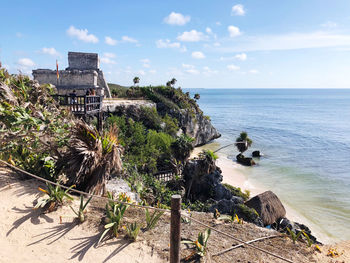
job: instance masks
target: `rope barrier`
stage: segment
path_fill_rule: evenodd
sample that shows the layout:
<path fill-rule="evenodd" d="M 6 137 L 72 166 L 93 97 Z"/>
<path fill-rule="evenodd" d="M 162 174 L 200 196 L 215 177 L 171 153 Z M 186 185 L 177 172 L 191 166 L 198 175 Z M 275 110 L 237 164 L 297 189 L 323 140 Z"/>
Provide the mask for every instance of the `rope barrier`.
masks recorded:
<path fill-rule="evenodd" d="M 117 203 L 146 209 L 146 208 L 169 213 L 172 211 L 168 209 L 166 209 L 159 208 L 148 206 L 144 206 L 131 203 L 123 202 L 119 200 L 111 200 L 106 197 L 96 195 L 74 189 L 69 189 L 69 187 L 64 186 L 58 183 L 56 183 L 38 176 L 30 173 L 22 169 L 12 165 L 2 160 L 0 160 L 0 162 L 12 168 L 38 180 L 51 184 L 61 187 L 61 188 L 69 190 L 70 192 L 74 192 L 79 194 L 104 200 L 109 201 L 113 201 Z"/>
<path fill-rule="evenodd" d="M 111 200 L 105 197 L 92 194 L 84 192 L 79 190 L 73 189 L 69 189 L 69 187 L 64 186 L 58 183 L 56 183 L 38 176 L 30 173 L 24 170 L 6 162 L 0 159 L 0 162 L 18 171 L 38 180 L 51 184 L 61 187 L 61 188 L 69 190 L 70 192 L 74 192 L 83 195 L 96 198 L 103 200 L 109 201 L 113 201 L 117 203 L 131 206 L 146 209 L 151 209 L 167 213 L 171 213 L 171 210 L 152 207 L 150 206 L 145 206 L 124 202 L 117 200 Z M 286 262 L 295 263 L 288 259 L 282 257 L 266 250 L 250 244 L 249 242 L 250 241 L 246 242 L 234 236 L 219 230 L 208 225 L 182 212 L 186 211 L 181 211 L 181 215 L 186 217 L 205 227 L 209 228 L 214 231 L 232 239 L 243 244 L 267 254 L 280 259 Z"/>
<path fill-rule="evenodd" d="M 250 247 L 258 250 L 274 257 L 278 258 L 282 260 L 290 263 L 294 263 L 294 262 L 288 259 L 282 257 L 278 255 L 261 248 L 258 247 L 249 243 L 249 241 L 246 242 L 234 236 L 219 230 L 208 225 L 196 219 L 185 214 L 181 214 L 184 216 L 207 228 L 211 228 L 210 229 L 234 240 Z"/>

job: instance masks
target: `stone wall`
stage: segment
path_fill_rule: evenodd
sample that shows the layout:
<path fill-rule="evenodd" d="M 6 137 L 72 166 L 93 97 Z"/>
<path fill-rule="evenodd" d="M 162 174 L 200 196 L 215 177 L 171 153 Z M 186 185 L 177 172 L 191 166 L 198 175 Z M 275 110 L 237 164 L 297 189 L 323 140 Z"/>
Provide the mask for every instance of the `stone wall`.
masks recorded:
<path fill-rule="evenodd" d="M 105 80 L 103 73 L 99 68 L 99 63 L 98 54 L 95 53 L 68 52 L 68 59 L 69 67 L 64 70 L 59 70 L 59 79 L 57 80 L 56 70 L 42 69 L 33 70 L 33 77 L 41 84 L 52 84 L 56 86 L 59 94 L 67 94 L 72 93 L 74 89 L 78 95 L 85 95 L 88 89 L 95 89 L 97 95 L 111 97 L 111 94 L 107 83 Z"/>
<path fill-rule="evenodd" d="M 98 54 L 96 53 L 90 53 L 72 52 L 68 52 L 68 58 L 69 68 L 67 69 L 81 69 L 79 70 L 91 69 L 98 70 L 99 68 L 99 63 Z"/>

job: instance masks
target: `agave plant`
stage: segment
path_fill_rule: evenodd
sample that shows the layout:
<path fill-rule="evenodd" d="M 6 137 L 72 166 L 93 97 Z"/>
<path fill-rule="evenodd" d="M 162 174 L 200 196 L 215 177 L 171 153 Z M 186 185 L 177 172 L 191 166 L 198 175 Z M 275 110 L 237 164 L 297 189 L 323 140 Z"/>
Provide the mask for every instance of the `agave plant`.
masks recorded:
<path fill-rule="evenodd" d="M 303 232 L 304 231 L 299 231 L 297 234 L 295 233 L 287 227 L 287 229 L 286 227 L 288 234 L 289 232 L 290 237 L 292 240 L 294 244 L 295 244 L 295 243 L 299 238 Z"/>
<path fill-rule="evenodd" d="M 90 196 L 90 197 L 86 202 L 84 205 L 84 198 L 82 194 L 80 197 L 80 203 L 79 210 L 76 211 L 71 205 L 70 207 L 75 214 L 76 214 L 78 218 L 80 223 L 83 223 L 85 220 L 86 208 L 89 203 L 91 200 L 93 196 Z"/>
<path fill-rule="evenodd" d="M 107 234 L 108 233 L 112 234 L 115 237 L 119 236 L 118 235 L 118 231 L 120 227 L 124 214 L 129 205 L 122 203 L 117 203 L 113 201 L 113 194 L 109 193 L 107 193 L 109 201 L 106 205 L 106 208 L 107 224 L 104 226 L 105 230 L 102 234 L 98 242 L 99 244 Z M 119 200 L 123 202 L 130 202 L 130 199 L 124 194 L 119 196 Z"/>
<path fill-rule="evenodd" d="M 189 240 L 185 240 L 181 242 L 181 243 L 194 245 L 195 253 L 200 256 L 202 257 L 205 255 L 207 248 L 207 242 L 210 236 L 211 232 L 212 231 L 208 228 L 202 233 L 201 231 L 198 235 L 198 236 L 197 240 L 193 241 Z"/>
<path fill-rule="evenodd" d="M 122 163 L 121 158 L 122 148 L 119 143 L 117 137 L 117 130 L 116 126 L 112 126 L 109 130 L 102 135 L 94 128 L 82 121 L 78 121 L 73 129 L 72 137 L 68 145 L 68 149 L 62 158 L 59 159 L 57 166 L 66 174 L 71 176 L 68 179 L 68 184 L 75 184 L 79 190 L 87 192 L 101 195 L 105 193 L 105 182 L 113 173 L 116 174 L 121 173 L 122 169 Z"/>
<path fill-rule="evenodd" d="M 135 223 L 131 223 L 126 227 L 127 233 L 128 238 L 134 241 L 136 241 L 141 227 L 137 222 L 133 222 Z"/>
<path fill-rule="evenodd" d="M 74 185 L 65 190 L 64 190 L 59 186 L 54 187 L 50 184 L 47 183 L 47 190 L 43 189 L 39 187 L 38 190 L 46 194 L 47 196 L 40 199 L 34 208 L 44 208 L 46 211 L 51 212 L 57 209 L 58 206 L 63 204 L 64 199 L 74 200 L 73 199 L 68 193 L 74 186 Z"/>
<path fill-rule="evenodd" d="M 164 213 L 163 211 L 159 211 L 155 210 L 152 214 L 149 212 L 148 208 L 145 209 L 146 219 L 146 230 L 149 230 L 154 228 L 160 219 L 161 217 Z"/>

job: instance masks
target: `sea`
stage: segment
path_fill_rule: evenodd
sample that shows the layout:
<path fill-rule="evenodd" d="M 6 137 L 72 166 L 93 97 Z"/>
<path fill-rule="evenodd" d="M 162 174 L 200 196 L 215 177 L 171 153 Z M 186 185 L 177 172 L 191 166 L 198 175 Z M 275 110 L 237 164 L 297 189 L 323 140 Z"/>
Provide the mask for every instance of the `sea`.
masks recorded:
<path fill-rule="evenodd" d="M 215 141 L 219 147 L 232 144 L 241 131 L 246 131 L 253 142 L 252 147 L 244 154 L 249 157 L 252 151 L 259 149 L 264 156 L 257 161 L 257 165 L 253 167 L 243 167 L 243 171 L 247 181 L 264 189 L 272 190 L 286 206 L 294 210 L 300 217 L 301 223 L 309 225 L 321 241 L 329 243 L 345 240 L 350 240 L 350 89 L 188 89 L 192 96 L 196 93 L 200 94 L 199 104 L 205 115 L 210 116 L 212 123 L 223 136 Z M 233 145 L 219 151 L 235 162 L 235 157 L 238 153 Z"/>

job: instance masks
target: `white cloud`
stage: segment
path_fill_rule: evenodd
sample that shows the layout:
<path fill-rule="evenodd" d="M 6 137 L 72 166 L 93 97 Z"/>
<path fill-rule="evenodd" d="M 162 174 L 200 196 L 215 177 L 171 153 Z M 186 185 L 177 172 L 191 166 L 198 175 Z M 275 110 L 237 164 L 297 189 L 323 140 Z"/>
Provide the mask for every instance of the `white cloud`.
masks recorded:
<path fill-rule="evenodd" d="M 186 71 L 186 72 L 193 75 L 197 75 L 201 73 L 196 69 L 188 69 L 184 71 Z"/>
<path fill-rule="evenodd" d="M 149 73 L 154 74 L 158 73 L 157 72 L 156 70 L 149 70 Z"/>
<path fill-rule="evenodd" d="M 54 56 L 60 56 L 59 51 L 58 53 L 56 49 L 52 47 L 50 48 L 45 47 L 41 49 L 41 53 L 46 54 L 48 54 Z"/>
<path fill-rule="evenodd" d="M 211 70 L 208 66 L 204 66 L 206 67 L 203 67 L 203 72 L 205 75 L 209 75 L 216 74 L 219 72 L 216 70 Z"/>
<path fill-rule="evenodd" d="M 197 42 L 205 39 L 205 35 L 201 32 L 199 32 L 195 30 L 190 30 L 192 31 L 186 31 L 184 32 L 176 38 L 180 41 L 189 42 Z"/>
<path fill-rule="evenodd" d="M 253 69 L 249 71 L 249 73 L 253 74 L 257 74 L 260 72 L 258 70 L 254 69 Z"/>
<path fill-rule="evenodd" d="M 232 26 L 228 26 L 228 30 L 230 35 L 230 37 L 235 37 L 241 35 L 240 29 L 237 27 L 230 25 Z"/>
<path fill-rule="evenodd" d="M 82 41 L 90 43 L 96 43 L 99 41 L 97 37 L 96 36 L 92 34 L 88 34 L 88 30 L 86 29 L 78 29 L 73 26 L 70 26 L 68 30 L 67 29 L 67 34 L 72 37 L 75 37 Z"/>
<path fill-rule="evenodd" d="M 180 25 L 180 26 L 184 25 L 190 21 L 190 16 L 185 16 L 180 13 L 171 12 L 168 16 L 164 18 L 164 22 L 171 25 Z"/>
<path fill-rule="evenodd" d="M 202 52 L 198 51 L 194 51 L 196 52 L 192 52 L 192 57 L 196 59 L 204 59 L 205 57 L 205 56 Z"/>
<path fill-rule="evenodd" d="M 110 58 L 114 58 L 117 56 L 113 53 L 106 52 L 102 55 L 105 57 Z"/>
<path fill-rule="evenodd" d="M 218 47 L 222 45 L 218 42 L 216 42 L 212 45 L 216 47 Z"/>
<path fill-rule="evenodd" d="M 108 57 L 101 57 L 100 60 L 102 63 L 107 64 L 116 64 L 116 62 L 112 59 Z"/>
<path fill-rule="evenodd" d="M 218 26 L 221 26 L 222 25 L 221 22 L 217 21 L 215 24 Z"/>
<path fill-rule="evenodd" d="M 138 43 L 138 40 L 135 39 L 128 36 L 122 36 L 122 42 L 133 43 Z"/>
<path fill-rule="evenodd" d="M 231 15 L 242 16 L 246 15 L 245 14 L 244 6 L 241 4 L 236 4 L 238 5 L 234 5 L 232 8 Z"/>
<path fill-rule="evenodd" d="M 209 27 L 208 28 L 207 26 L 206 31 L 208 34 L 213 34 L 212 29 Z"/>
<path fill-rule="evenodd" d="M 162 40 L 164 39 L 160 39 L 156 41 L 156 44 L 157 48 L 171 48 L 178 49 L 182 52 L 186 52 L 187 50 L 185 46 L 183 46 L 178 42 L 172 42 L 168 39 Z"/>
<path fill-rule="evenodd" d="M 144 76 L 146 74 L 144 70 L 140 70 L 139 69 L 138 74 Z"/>
<path fill-rule="evenodd" d="M 150 63 L 150 60 L 146 58 L 147 59 L 141 59 L 140 61 L 143 63 L 148 63 L 146 64 Z"/>
<path fill-rule="evenodd" d="M 240 53 L 242 54 L 238 54 L 234 57 L 237 59 L 243 61 L 247 60 L 247 55 L 244 53 Z"/>
<path fill-rule="evenodd" d="M 328 21 L 325 23 L 321 24 L 321 26 L 329 29 L 336 28 L 338 26 L 337 23 L 336 23 L 332 21 Z"/>
<path fill-rule="evenodd" d="M 22 58 L 18 60 L 17 64 L 21 66 L 22 67 L 26 68 L 35 66 L 35 64 L 31 59 L 27 58 Z"/>
<path fill-rule="evenodd" d="M 231 71 L 236 71 L 240 69 L 240 67 L 232 64 L 228 65 L 227 64 L 227 69 Z"/>
<path fill-rule="evenodd" d="M 183 63 L 182 66 L 185 70 L 185 72 L 190 73 L 188 74 L 196 75 L 200 74 L 200 71 L 196 69 L 194 65 L 186 64 Z"/>
<path fill-rule="evenodd" d="M 192 69 L 196 67 L 194 65 L 186 64 L 184 64 L 183 62 L 182 67 L 186 69 Z"/>
<path fill-rule="evenodd" d="M 117 44 L 117 40 L 114 39 L 109 36 L 106 36 L 105 39 L 105 43 L 109 45 L 113 46 Z"/>
<path fill-rule="evenodd" d="M 350 34 L 336 34 L 328 32 L 321 31 L 302 33 L 289 33 L 277 35 L 271 35 L 247 36 L 235 41 L 233 46 L 231 41 L 226 42 L 225 45 L 216 49 L 222 52 L 238 52 L 261 51 L 284 50 L 295 50 L 299 49 L 320 48 L 340 47 L 344 48 L 346 47 L 350 47 Z"/>

